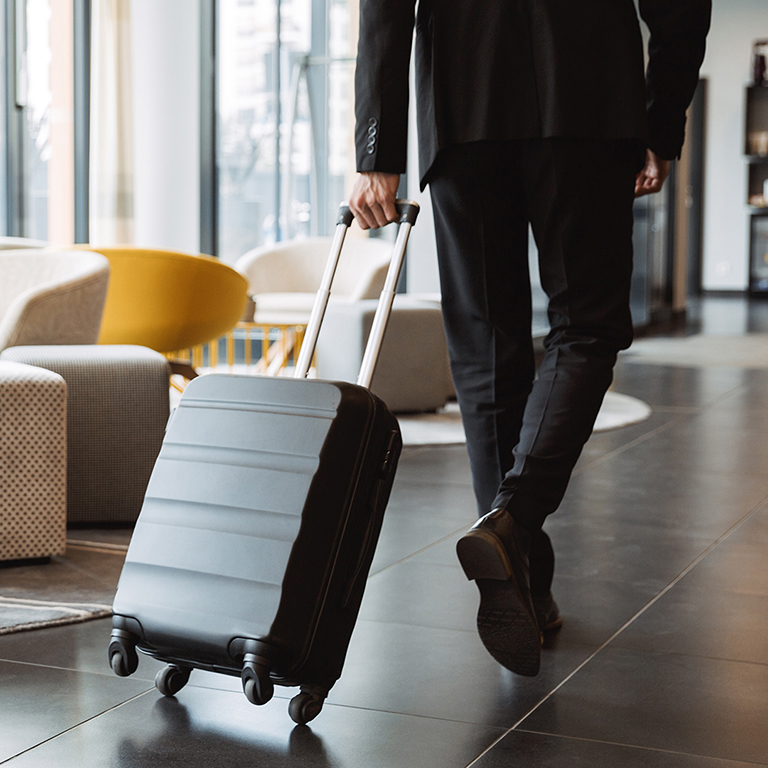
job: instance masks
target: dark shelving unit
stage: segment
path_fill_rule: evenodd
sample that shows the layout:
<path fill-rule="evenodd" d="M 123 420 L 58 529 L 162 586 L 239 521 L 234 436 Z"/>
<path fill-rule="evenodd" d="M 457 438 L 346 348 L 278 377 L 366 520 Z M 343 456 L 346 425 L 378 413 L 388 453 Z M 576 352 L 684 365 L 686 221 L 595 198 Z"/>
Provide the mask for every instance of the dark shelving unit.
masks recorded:
<path fill-rule="evenodd" d="M 748 164 L 747 185 L 747 202 L 750 207 L 750 292 L 754 294 L 768 295 L 768 201 L 764 195 L 764 185 L 768 177 L 768 83 L 747 87 L 746 92 L 745 144 L 744 149 Z"/>

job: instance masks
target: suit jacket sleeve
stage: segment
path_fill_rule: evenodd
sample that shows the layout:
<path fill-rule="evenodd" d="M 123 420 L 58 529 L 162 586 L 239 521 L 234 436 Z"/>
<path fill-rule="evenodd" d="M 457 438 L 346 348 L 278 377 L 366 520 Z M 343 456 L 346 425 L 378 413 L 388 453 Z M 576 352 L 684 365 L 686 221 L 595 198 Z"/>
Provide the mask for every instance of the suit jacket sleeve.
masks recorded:
<path fill-rule="evenodd" d="M 415 16 L 415 0 L 362 0 L 360 8 L 360 32 L 355 80 L 356 106 L 356 125 L 355 140 L 358 171 L 376 171 L 403 173 L 406 169 L 407 137 L 409 90 L 409 68 Z"/>
<path fill-rule="evenodd" d="M 691 101 L 698 82 L 699 70 L 704 57 L 706 36 L 709 30 L 712 4 L 711 0 L 639 0 L 640 14 L 650 30 L 649 59 L 646 75 L 646 101 L 649 127 L 649 146 L 659 157 L 673 159 L 680 156 L 685 134 L 686 111 Z"/>

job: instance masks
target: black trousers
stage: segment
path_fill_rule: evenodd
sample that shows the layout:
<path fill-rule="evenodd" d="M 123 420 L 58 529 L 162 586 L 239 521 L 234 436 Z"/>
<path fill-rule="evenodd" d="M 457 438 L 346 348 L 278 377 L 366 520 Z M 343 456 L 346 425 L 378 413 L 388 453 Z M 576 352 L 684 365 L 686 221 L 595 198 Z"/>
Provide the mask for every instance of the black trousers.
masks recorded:
<path fill-rule="evenodd" d="M 631 345 L 632 333 L 629 298 L 631 276 L 634 179 L 644 160 L 644 146 L 633 140 L 539 139 L 457 145 L 441 152 L 429 177 L 436 228 L 443 310 L 453 376 L 465 429 L 475 492 L 481 514 L 504 506 L 522 526 L 536 533 L 561 502 L 575 464 L 591 431 L 611 378 L 618 351 Z M 528 263 L 528 227 L 530 223 L 538 247 L 541 284 L 549 298 L 548 315 L 551 329 L 545 341 L 545 355 L 536 377 L 531 334 L 531 296 Z M 551 545 L 543 533 L 535 539 L 532 554 L 532 591 L 549 590 Z M 542 574 L 534 576 L 534 561 L 541 561 Z"/>

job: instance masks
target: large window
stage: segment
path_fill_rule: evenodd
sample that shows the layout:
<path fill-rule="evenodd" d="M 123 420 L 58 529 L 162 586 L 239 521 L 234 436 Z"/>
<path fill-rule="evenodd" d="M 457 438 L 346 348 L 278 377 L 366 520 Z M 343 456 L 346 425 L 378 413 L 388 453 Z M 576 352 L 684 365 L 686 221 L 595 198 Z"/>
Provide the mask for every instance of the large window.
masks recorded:
<path fill-rule="evenodd" d="M 74 239 L 74 144 L 73 9 L 71 0 L 16 0 L 9 15 L 11 35 L 5 35 L 13 54 L 5 60 L 11 64 L 11 76 L 6 79 L 13 91 L 9 104 L 8 152 L 14 156 L 9 168 L 14 176 L 9 185 L 9 229 L 13 234 L 70 244 Z"/>
<path fill-rule="evenodd" d="M 333 225 L 335 212 L 354 169 L 352 142 L 353 120 L 352 53 L 357 41 L 351 0 L 217 0 L 217 142 L 216 157 L 218 182 L 217 251 L 222 260 L 233 262 L 246 251 L 260 244 L 297 236 L 327 233 Z"/>
<path fill-rule="evenodd" d="M 75 91 L 87 93 L 87 71 L 80 67 L 76 78 L 75 58 L 87 41 L 87 15 L 83 12 L 90 0 L 5 0 L 2 18 L 4 76 L 0 80 L 2 84 L 2 135 L 4 151 L 1 165 L 0 202 L 3 214 L 0 219 L 5 234 L 49 240 L 58 243 L 72 243 L 75 238 Z"/>

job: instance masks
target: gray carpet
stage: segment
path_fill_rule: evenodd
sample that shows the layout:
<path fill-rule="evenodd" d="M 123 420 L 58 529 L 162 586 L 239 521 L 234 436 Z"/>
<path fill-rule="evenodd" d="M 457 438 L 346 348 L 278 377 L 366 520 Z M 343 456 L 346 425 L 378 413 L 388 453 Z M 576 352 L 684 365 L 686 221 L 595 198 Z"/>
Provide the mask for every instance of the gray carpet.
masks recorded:
<path fill-rule="evenodd" d="M 72 531 L 68 540 L 67 551 L 64 556 L 52 558 L 50 563 L 7 566 L 0 568 L 0 635 L 26 630 L 79 622 L 110 615 L 112 602 L 130 536 L 129 530 Z"/>
<path fill-rule="evenodd" d="M 0 597 L 0 635 L 31 629 L 35 629 L 79 622 L 111 615 L 111 609 L 108 605 L 52 602 L 17 599 Z"/>

